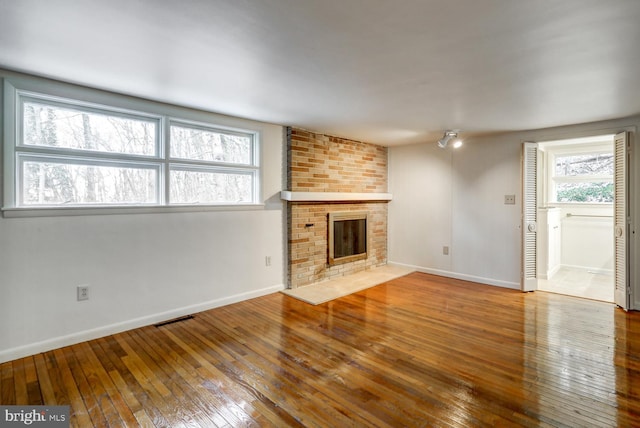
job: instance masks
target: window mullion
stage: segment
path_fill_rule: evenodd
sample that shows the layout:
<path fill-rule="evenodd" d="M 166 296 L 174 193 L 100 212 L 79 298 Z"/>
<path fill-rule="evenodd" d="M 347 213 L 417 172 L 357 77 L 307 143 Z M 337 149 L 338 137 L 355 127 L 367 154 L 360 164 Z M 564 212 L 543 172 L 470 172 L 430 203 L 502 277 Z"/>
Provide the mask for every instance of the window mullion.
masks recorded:
<path fill-rule="evenodd" d="M 170 155 L 170 122 L 167 117 L 163 117 L 161 121 L 161 129 L 160 142 L 162 162 L 161 174 L 162 204 L 165 205 L 170 205 L 170 174 L 171 174 L 169 161 Z"/>
<path fill-rule="evenodd" d="M 158 163 L 158 156 L 135 155 L 118 153 L 81 150 L 60 148 L 58 147 L 34 146 L 20 146 L 15 148 L 15 153 L 20 154 L 34 155 L 39 156 L 39 155 L 64 158 L 75 158 L 94 159 L 120 161 L 133 162 Z"/>
<path fill-rule="evenodd" d="M 555 176 L 557 177 L 552 177 L 553 181 L 559 183 L 574 183 L 595 182 L 613 182 L 613 176 Z"/>
<path fill-rule="evenodd" d="M 231 164 L 214 163 L 210 162 L 202 161 L 196 161 L 172 158 L 167 161 L 172 167 L 206 169 L 224 171 L 236 171 L 245 172 L 258 171 L 260 167 L 256 166 L 251 166 Z"/>

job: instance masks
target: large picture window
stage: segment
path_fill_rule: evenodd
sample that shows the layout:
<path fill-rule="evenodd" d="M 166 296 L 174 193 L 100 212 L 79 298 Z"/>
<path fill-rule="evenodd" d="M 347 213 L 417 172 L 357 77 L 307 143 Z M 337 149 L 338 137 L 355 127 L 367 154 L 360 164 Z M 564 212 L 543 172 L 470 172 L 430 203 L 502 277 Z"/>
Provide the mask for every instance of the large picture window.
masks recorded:
<path fill-rule="evenodd" d="M 214 124 L 174 117 L 154 111 L 134 110 L 19 90 L 9 86 L 12 109 L 9 122 L 15 124 L 10 141 L 5 140 L 5 172 L 5 208 L 114 207 L 148 206 L 237 205 L 257 204 L 259 196 L 258 132 L 228 128 Z"/>

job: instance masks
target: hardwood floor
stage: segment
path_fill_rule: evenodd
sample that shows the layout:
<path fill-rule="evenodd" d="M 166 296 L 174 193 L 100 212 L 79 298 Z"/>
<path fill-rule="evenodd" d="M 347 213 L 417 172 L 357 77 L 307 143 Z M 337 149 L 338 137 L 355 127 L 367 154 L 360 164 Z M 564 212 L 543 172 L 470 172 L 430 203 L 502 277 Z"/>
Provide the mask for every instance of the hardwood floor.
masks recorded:
<path fill-rule="evenodd" d="M 418 273 L 315 307 L 278 293 L 197 314 L 192 319 L 159 327 L 151 326 L 0 364 L 0 404 L 71 405 L 71 426 L 316 426 L 320 427 L 367 426 L 640 426 L 640 313 L 625 313 L 610 304 L 541 292 L 524 294 L 520 292 Z"/>

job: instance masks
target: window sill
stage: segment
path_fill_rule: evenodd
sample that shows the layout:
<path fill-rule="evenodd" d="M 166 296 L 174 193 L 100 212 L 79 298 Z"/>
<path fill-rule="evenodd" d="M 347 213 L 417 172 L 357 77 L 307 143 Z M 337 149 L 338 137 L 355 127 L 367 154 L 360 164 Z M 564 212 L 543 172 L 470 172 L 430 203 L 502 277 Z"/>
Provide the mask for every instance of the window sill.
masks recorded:
<path fill-rule="evenodd" d="M 244 205 L 191 205 L 169 206 L 123 206 L 113 207 L 109 206 L 89 207 L 54 207 L 32 208 L 2 208 L 2 217 L 7 218 L 51 217 L 66 216 L 107 215 L 144 214 L 173 213 L 204 212 L 241 211 L 262 210 L 266 206 L 263 204 L 248 204 Z"/>

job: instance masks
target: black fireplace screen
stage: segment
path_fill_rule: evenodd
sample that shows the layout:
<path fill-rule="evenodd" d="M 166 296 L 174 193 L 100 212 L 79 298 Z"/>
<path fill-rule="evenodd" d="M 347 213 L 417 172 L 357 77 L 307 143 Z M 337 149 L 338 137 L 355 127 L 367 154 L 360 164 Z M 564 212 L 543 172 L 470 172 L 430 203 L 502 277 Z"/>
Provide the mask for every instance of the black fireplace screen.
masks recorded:
<path fill-rule="evenodd" d="M 334 222 L 334 259 L 362 254 L 367 252 L 366 243 L 366 219 L 360 219 L 356 220 L 344 220 Z"/>
<path fill-rule="evenodd" d="M 367 258 L 367 212 L 336 212 L 334 213 L 329 213 L 328 260 L 330 265 L 334 264 L 359 260 Z"/>

